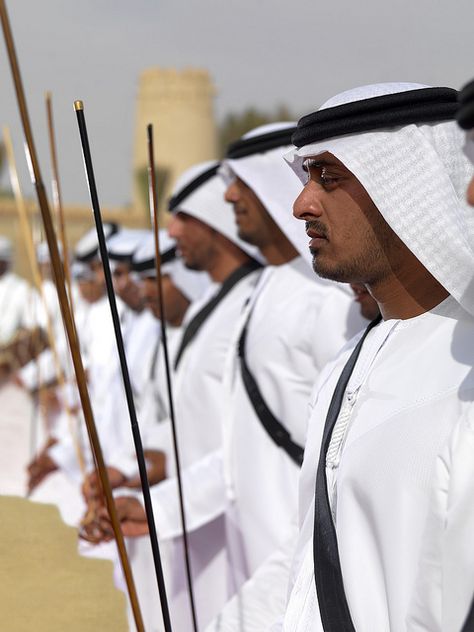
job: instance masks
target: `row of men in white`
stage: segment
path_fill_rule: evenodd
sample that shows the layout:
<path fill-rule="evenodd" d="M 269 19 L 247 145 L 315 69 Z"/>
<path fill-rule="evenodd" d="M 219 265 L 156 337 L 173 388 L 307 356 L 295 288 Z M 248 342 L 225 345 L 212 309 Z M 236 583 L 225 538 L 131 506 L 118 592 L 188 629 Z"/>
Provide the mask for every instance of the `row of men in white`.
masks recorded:
<path fill-rule="evenodd" d="M 471 541 L 473 518 L 472 494 L 474 305 L 473 281 L 474 215 L 464 200 L 474 155 L 472 131 L 468 135 L 463 156 L 463 135 L 452 120 L 459 110 L 455 91 L 408 84 L 384 84 L 352 90 L 330 100 L 319 111 L 302 119 L 292 140 L 296 146 L 285 158 L 305 186 L 294 204 L 294 216 L 305 221 L 316 273 L 336 280 L 363 282 L 377 301 L 383 319 L 355 338 L 321 374 L 312 397 L 304 461 L 299 484 L 299 533 L 289 575 L 289 598 L 280 620 L 271 629 L 295 632 L 327 630 L 465 632 L 473 629 L 474 553 Z M 249 585 L 244 599 L 261 622 L 253 629 L 265 629 L 270 622 L 265 596 L 273 591 L 267 577 L 279 577 L 261 569 Z M 474 84 L 464 89 L 459 119 L 465 128 L 474 129 Z M 470 186 L 470 201 L 474 203 L 474 179 Z M 236 602 L 232 603 L 234 621 L 238 621 Z"/>
<path fill-rule="evenodd" d="M 187 310 L 182 323 L 184 331 L 173 334 L 174 393 L 196 603 L 200 625 L 204 627 L 243 582 L 288 535 L 297 506 L 296 484 L 304 446 L 306 409 L 311 389 L 320 370 L 364 323 L 347 288 L 316 279 L 311 270 L 304 232 L 286 211 L 301 187 L 281 158 L 288 149 L 295 124 L 287 123 L 254 131 L 244 142 L 244 155 L 226 161 L 217 174 L 217 165 L 204 165 L 190 170 L 177 185 L 171 204 L 173 218 L 169 229 L 187 266 L 206 272 L 210 282 L 204 294 Z M 182 555 L 181 530 L 169 428 L 161 362 L 152 357 L 158 338 L 147 313 L 133 311 L 133 302 L 119 286 L 120 265 L 126 265 L 149 277 L 154 274 L 150 240 L 135 232 L 119 231 L 115 236 L 109 228 L 108 249 L 115 266 L 116 291 L 129 306 L 120 310 L 142 433 L 147 454 L 155 453 L 157 480 L 162 480 L 165 468 L 157 455 L 166 453 L 166 479 L 152 489 L 157 529 L 164 547 L 172 620 L 176 629 L 191 629 Z M 123 391 L 111 342 L 112 332 L 104 295 L 79 318 L 80 337 L 89 372 L 91 396 L 112 484 L 121 489 L 137 478 Z M 76 461 L 76 450 L 65 412 L 55 426 L 54 441 L 30 468 L 34 482 L 33 500 L 58 500 L 65 520 L 76 524 L 85 507 L 78 489 L 82 475 Z M 161 619 L 151 570 L 142 578 L 145 562 L 143 552 L 150 558 L 147 537 L 133 543 L 131 556 L 148 629 L 160 629 Z M 246 326 L 245 359 L 277 424 L 277 430 L 263 426 L 244 387 L 239 368 L 238 342 Z M 140 511 L 146 533 L 143 510 L 137 499 L 123 497 L 119 489 L 117 503 L 125 534 L 131 523 L 136 535 L 137 520 L 127 520 L 129 511 Z M 98 272 L 97 243 L 90 232 L 77 247 L 76 256 Z M 96 483 L 94 473 L 87 479 L 85 497 L 94 498 Z M 95 522 L 87 527 L 87 536 L 100 539 Z M 154 391 L 148 410 L 142 403 L 147 390 Z M 149 379 L 151 364 L 158 368 L 158 377 Z M 86 453 L 86 470 L 90 469 L 91 457 Z M 285 586 L 282 582 L 280 600 L 284 599 Z"/>
<path fill-rule="evenodd" d="M 469 467 L 450 469 L 472 438 L 472 334 L 473 214 L 462 201 L 472 168 L 461 152 L 462 136 L 452 119 L 457 109 L 456 92 L 411 84 L 384 84 L 344 93 L 299 122 L 290 147 L 291 124 L 256 130 L 231 147 L 218 175 L 207 165 L 184 175 L 171 202 L 173 218 L 169 228 L 188 267 L 208 272 L 211 282 L 205 294 L 188 309 L 174 347 L 174 391 L 198 618 L 202 628 L 235 590 L 239 591 L 209 629 L 262 630 L 279 617 L 284 630 L 461 630 L 474 590 L 474 568 L 466 527 L 469 516 Z M 167 477 L 151 489 L 160 541 L 168 542 L 166 571 L 173 621 L 177 630 L 191 630 L 186 600 L 178 507 L 165 401 L 160 410 L 141 419 L 147 449 L 166 455 Z M 383 319 L 347 344 L 332 363 L 328 361 L 362 324 L 351 312 L 351 300 L 343 286 L 319 279 L 311 273 L 303 225 L 290 217 L 295 198 L 294 215 L 305 222 L 315 272 L 334 281 L 364 283 L 377 301 Z M 147 531 L 139 498 L 117 491 L 117 505 L 125 533 L 133 537 Z M 125 439 L 119 441 L 118 486 L 134 476 L 133 463 L 121 470 L 127 452 Z M 100 425 L 118 435 L 123 404 Z M 295 528 L 298 474 L 304 444 L 304 460 L 299 483 L 299 527 Z M 149 629 L 159 629 L 159 620 L 151 613 Z M 285 617 L 284 594 L 290 578 L 290 593 Z M 107 537 L 107 519 L 102 515 L 101 529 Z M 311 413 L 306 431 L 306 407 L 309 400 Z M 289 553 L 298 530 L 296 554 Z M 234 217 L 222 196 L 234 206 Z"/>

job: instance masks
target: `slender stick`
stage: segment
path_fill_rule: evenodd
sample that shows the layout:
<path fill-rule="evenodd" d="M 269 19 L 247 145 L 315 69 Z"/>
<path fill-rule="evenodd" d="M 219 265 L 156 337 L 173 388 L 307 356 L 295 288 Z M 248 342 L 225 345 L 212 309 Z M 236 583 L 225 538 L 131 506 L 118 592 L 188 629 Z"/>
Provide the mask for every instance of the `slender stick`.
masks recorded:
<path fill-rule="evenodd" d="M 31 406 L 32 406 L 30 418 L 30 463 L 37 457 L 38 441 L 38 428 L 40 421 L 40 397 L 42 385 L 42 376 L 39 357 L 40 353 L 34 358 L 36 373 L 36 381 L 37 387 L 36 392 L 31 394 Z M 31 312 L 33 310 L 32 304 L 36 302 L 34 296 L 31 292 L 29 300 Z M 34 220 L 32 220 L 32 238 L 35 245 L 36 234 L 35 231 Z M 25 498 L 29 498 L 30 492 L 27 486 L 25 493 Z M 41 331 L 38 327 L 38 335 L 41 335 Z M 5 127 L 3 133 L 5 143 Z M 10 182 L 12 179 L 10 169 Z M 8 148 L 7 150 L 7 159 L 8 157 Z M 12 144 L 10 138 L 10 145 Z"/>
<path fill-rule="evenodd" d="M 47 92 L 45 97 L 46 103 L 48 126 L 48 132 L 51 158 L 52 178 L 51 177 L 52 189 L 53 205 L 56 212 L 57 224 L 62 247 L 63 259 L 63 264 L 71 311 L 74 311 L 71 277 L 69 252 L 68 243 L 65 226 L 65 219 L 59 178 L 59 174 L 53 116 L 51 92 Z"/>
<path fill-rule="evenodd" d="M 166 318 L 163 301 L 161 262 L 159 239 L 158 203 L 155 171 L 153 133 L 153 124 L 147 124 L 148 164 L 149 200 L 151 225 L 154 233 L 156 275 L 158 290 L 158 297 L 161 320 L 162 341 L 164 354 L 168 398 L 177 476 L 178 490 L 184 552 L 188 590 L 194 632 L 198 629 L 193 587 L 185 514 L 177 433 L 175 418 L 171 376 L 167 340 Z"/>
<path fill-rule="evenodd" d="M 152 551 L 164 622 L 166 631 L 171 631 L 171 625 L 156 528 L 153 511 L 146 465 L 134 402 L 132 390 L 115 296 L 110 266 L 93 168 L 84 113 L 82 101 L 75 101 L 74 105 L 76 113 L 81 140 L 83 156 L 99 243 L 99 248 L 103 266 L 108 296 L 112 317 L 123 380 L 138 464 Z"/>
<path fill-rule="evenodd" d="M 65 278 L 71 313 L 74 314 L 74 300 L 72 286 L 69 248 L 65 224 L 65 215 L 62 201 L 56 145 L 56 137 L 54 128 L 54 124 L 52 102 L 52 95 L 48 91 L 45 96 L 47 115 L 49 144 L 50 150 L 52 177 L 51 175 L 51 185 L 53 204 L 55 210 L 57 225 L 62 247 L 63 263 L 63 267 Z M 68 356 L 68 368 L 70 369 L 70 359 Z M 78 442 L 80 435 L 78 431 Z M 79 424 L 77 430 L 80 430 Z"/>
<path fill-rule="evenodd" d="M 21 118 L 24 133 L 28 149 L 33 183 L 35 187 L 44 226 L 63 319 L 66 329 L 81 402 L 93 453 L 97 464 L 99 477 L 110 517 L 127 586 L 136 625 L 138 632 L 144 632 L 144 627 L 132 574 L 118 517 L 93 415 L 87 387 L 86 379 L 73 319 L 66 292 L 63 271 L 51 214 L 42 179 L 36 152 L 20 73 L 9 20 L 4 0 L 0 0 L 0 16 Z"/>
<path fill-rule="evenodd" d="M 36 258 L 34 241 L 26 207 L 19 181 L 11 136 L 8 128 L 4 126 L 3 133 L 10 175 L 10 179 L 14 195 L 22 233 L 26 249 L 34 284 L 40 296 L 46 319 L 46 326 L 49 344 L 53 358 L 58 385 L 63 393 L 65 392 L 65 379 L 56 343 L 51 314 L 48 307 L 41 272 Z M 85 459 L 79 441 L 73 414 L 69 406 L 65 406 L 70 431 L 82 476 L 85 474 Z"/>
<path fill-rule="evenodd" d="M 41 366 L 40 368 L 39 356 L 35 357 L 36 379 L 37 387 L 36 392 L 31 394 L 30 432 L 29 439 L 29 447 L 30 461 L 33 461 L 37 457 L 38 441 L 38 427 L 40 419 L 39 399 L 42 385 Z M 28 498 L 30 493 L 28 488 L 26 486 L 25 497 Z"/>

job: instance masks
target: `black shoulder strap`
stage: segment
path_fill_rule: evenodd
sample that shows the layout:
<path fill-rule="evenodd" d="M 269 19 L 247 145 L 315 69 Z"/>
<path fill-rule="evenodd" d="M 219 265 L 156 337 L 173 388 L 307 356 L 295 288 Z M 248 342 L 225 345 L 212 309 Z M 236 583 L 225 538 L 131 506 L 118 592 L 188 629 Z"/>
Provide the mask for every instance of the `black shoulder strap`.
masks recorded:
<path fill-rule="evenodd" d="M 290 434 L 286 429 L 275 417 L 268 407 L 250 370 L 247 364 L 245 354 L 245 344 L 248 324 L 250 319 L 249 315 L 238 343 L 238 353 L 240 361 L 242 379 L 248 396 L 251 402 L 257 416 L 268 434 L 275 444 L 282 448 L 297 465 L 301 466 L 304 454 L 304 449 L 292 441 Z"/>
<path fill-rule="evenodd" d="M 381 321 L 381 316 L 371 322 L 353 351 L 340 376 L 335 388 L 326 419 L 321 447 L 316 479 L 313 551 L 315 581 L 319 606 L 324 632 L 355 632 L 345 594 L 338 550 L 337 539 L 330 506 L 327 489 L 326 466 L 326 455 L 328 450 L 333 429 L 338 417 L 347 385 L 356 363 L 366 337 L 370 330 Z"/>
<path fill-rule="evenodd" d="M 219 290 L 215 295 L 191 320 L 187 325 L 182 337 L 174 362 L 174 368 L 176 371 L 184 351 L 188 345 L 194 338 L 205 321 L 221 301 L 231 290 L 238 282 L 252 272 L 262 267 L 257 261 L 252 260 L 238 268 L 224 281 Z"/>
<path fill-rule="evenodd" d="M 474 630 L 474 599 L 471 603 L 470 609 L 468 613 L 467 617 L 463 625 L 461 632 L 473 632 Z"/>

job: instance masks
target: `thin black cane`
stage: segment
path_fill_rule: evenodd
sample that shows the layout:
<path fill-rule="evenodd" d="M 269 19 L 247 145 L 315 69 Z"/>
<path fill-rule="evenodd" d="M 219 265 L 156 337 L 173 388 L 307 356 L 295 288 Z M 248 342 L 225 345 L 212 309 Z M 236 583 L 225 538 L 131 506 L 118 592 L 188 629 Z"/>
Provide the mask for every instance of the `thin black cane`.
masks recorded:
<path fill-rule="evenodd" d="M 162 610 L 163 619 L 166 632 L 171 632 L 171 623 L 159 547 L 154 518 L 147 472 L 140 432 L 138 424 L 121 329 L 114 291 L 101 214 L 95 180 L 82 101 L 75 101 L 74 105 L 76 113 L 80 135 L 85 168 L 99 243 L 99 248 L 103 266 L 109 303 L 111 311 L 122 375 L 126 396 L 138 464 L 153 557 Z"/>
<path fill-rule="evenodd" d="M 156 177 L 154 163 L 153 125 L 148 123 L 147 128 L 148 156 L 149 160 L 148 165 L 149 194 L 150 214 L 154 235 L 155 245 L 155 256 L 159 306 L 161 321 L 162 340 L 164 355 L 169 406 L 174 452 L 176 467 L 181 521 L 187 582 L 194 632 L 198 631 L 194 596 L 192 582 L 192 577 L 184 506 L 182 482 L 174 408 L 170 367 L 167 340 L 166 316 L 162 296 L 162 284 L 161 261 L 159 242 L 159 227 L 157 197 Z"/>

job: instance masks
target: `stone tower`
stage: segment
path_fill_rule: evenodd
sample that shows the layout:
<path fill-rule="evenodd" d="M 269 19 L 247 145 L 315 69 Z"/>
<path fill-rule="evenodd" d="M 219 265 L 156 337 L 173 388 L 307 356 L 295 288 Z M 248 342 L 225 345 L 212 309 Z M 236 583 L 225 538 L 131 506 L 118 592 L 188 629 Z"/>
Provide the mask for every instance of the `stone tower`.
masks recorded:
<path fill-rule="evenodd" d="M 217 133 L 213 110 L 214 87 L 206 70 L 189 68 L 182 71 L 155 67 L 144 71 L 140 76 L 138 93 L 133 167 L 134 171 L 133 198 L 135 210 L 140 210 L 148 215 L 148 205 L 146 195 L 146 170 L 148 162 L 146 131 L 147 124 L 152 123 L 154 130 L 155 163 L 158 170 L 160 211 L 163 212 L 175 181 L 182 171 L 198 162 L 215 159 L 217 155 Z"/>

